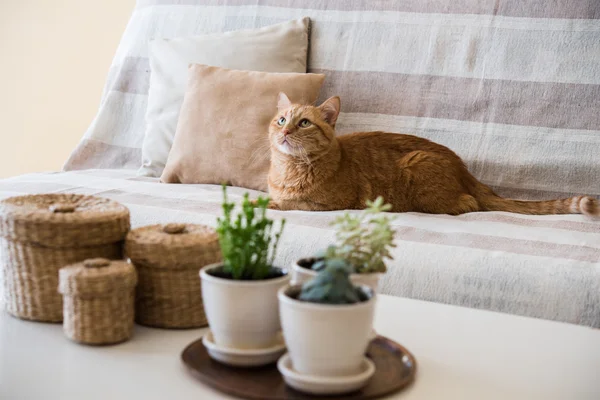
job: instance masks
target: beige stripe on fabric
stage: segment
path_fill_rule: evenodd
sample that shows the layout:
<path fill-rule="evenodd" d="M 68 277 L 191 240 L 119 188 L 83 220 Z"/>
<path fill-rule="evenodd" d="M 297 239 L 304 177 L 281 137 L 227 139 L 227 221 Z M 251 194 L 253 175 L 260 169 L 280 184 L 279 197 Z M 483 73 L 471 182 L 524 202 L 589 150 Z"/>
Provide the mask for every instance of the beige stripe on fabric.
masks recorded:
<path fill-rule="evenodd" d="M 600 85 L 569 84 L 476 79 L 422 75 L 410 75 L 380 72 L 330 71 L 310 68 L 309 72 L 326 74 L 326 78 L 320 101 L 334 94 L 343 98 L 342 111 L 349 112 L 374 113 L 499 123 L 515 125 L 527 125 L 576 129 L 600 129 Z"/>
<path fill-rule="evenodd" d="M 155 5 L 174 5 L 216 6 L 225 5 L 231 6 L 248 5 L 255 5 L 304 9 L 352 11 L 392 11 L 430 13 L 477 14 L 499 15 L 521 17 L 591 19 L 600 18 L 600 3 L 596 0 L 505 0 L 501 1 L 495 0 L 138 0 L 136 7 L 140 8 Z"/>
<path fill-rule="evenodd" d="M 91 139 L 84 138 L 63 166 L 63 170 L 67 171 L 72 170 L 82 170 L 92 168 L 112 168 L 137 169 L 141 163 L 141 149 L 125 147 L 105 143 Z"/>
<path fill-rule="evenodd" d="M 600 251 L 594 247 L 560 244 L 529 240 L 522 240 L 477 234 L 457 232 L 455 233 L 445 233 L 410 227 L 396 227 L 396 236 L 402 240 L 413 241 L 431 244 L 449 246 L 465 247 L 484 250 L 497 251 L 534 256 L 567 259 L 589 262 L 600 262 Z"/>

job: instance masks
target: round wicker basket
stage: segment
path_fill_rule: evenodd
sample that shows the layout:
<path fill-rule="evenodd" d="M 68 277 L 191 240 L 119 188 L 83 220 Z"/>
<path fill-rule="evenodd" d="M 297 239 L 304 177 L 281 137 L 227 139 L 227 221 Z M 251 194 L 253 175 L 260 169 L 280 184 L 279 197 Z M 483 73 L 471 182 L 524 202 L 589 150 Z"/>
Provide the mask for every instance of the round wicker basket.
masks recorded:
<path fill-rule="evenodd" d="M 58 283 L 58 272 L 61 267 L 90 258 L 101 257 L 112 259 L 122 259 L 123 240 L 130 227 L 129 212 L 127 208 L 111 200 L 89 196 L 70 194 L 45 194 L 14 197 L 0 201 L 0 262 L 4 279 L 4 301 L 6 309 L 12 315 L 25 319 L 50 322 L 62 322 L 62 298 L 57 291 Z"/>
<path fill-rule="evenodd" d="M 68 338 L 81 343 L 98 345 L 103 344 L 112 344 L 122 342 L 130 338 L 133 332 L 135 286 L 137 282 L 137 275 L 135 269 L 130 263 L 123 261 L 111 261 L 103 258 L 87 259 L 81 263 L 61 268 L 59 272 L 59 291 L 64 297 L 64 312 L 63 330 Z"/>
<path fill-rule="evenodd" d="M 199 275 L 199 271 L 202 267 L 222 260 L 217 233 L 211 228 L 203 225 L 183 224 L 168 224 L 142 227 L 131 231 L 126 238 L 126 253 L 138 271 L 139 281 L 136 291 L 136 322 L 143 325 L 164 328 L 189 328 L 206 326 L 207 322 L 203 308 Z"/>

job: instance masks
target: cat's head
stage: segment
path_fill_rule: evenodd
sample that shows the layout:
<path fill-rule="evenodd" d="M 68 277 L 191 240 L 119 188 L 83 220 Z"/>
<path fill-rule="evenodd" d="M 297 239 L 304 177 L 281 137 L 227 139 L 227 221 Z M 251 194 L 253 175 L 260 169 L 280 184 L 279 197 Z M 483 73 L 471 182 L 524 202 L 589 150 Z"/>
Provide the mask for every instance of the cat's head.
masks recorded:
<path fill-rule="evenodd" d="M 279 93 L 278 110 L 269 127 L 269 135 L 272 149 L 282 154 L 294 157 L 305 158 L 309 156 L 317 156 L 328 152 L 335 139 L 335 126 L 340 110 L 340 97 L 331 97 L 319 106 L 293 104 L 284 93 Z"/>

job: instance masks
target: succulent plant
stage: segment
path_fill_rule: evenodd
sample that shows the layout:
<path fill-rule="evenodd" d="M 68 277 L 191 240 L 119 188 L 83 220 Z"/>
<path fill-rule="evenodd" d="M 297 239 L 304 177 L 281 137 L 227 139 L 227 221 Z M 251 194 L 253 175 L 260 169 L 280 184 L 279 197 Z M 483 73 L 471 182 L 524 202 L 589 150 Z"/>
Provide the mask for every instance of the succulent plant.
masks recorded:
<path fill-rule="evenodd" d="M 328 260 L 328 265 L 314 278 L 304 283 L 297 299 L 309 302 L 329 304 L 351 304 L 367 300 L 369 296 L 359 287 L 353 285 L 349 278 L 350 273 L 354 270 L 344 260 L 336 259 Z"/>
<path fill-rule="evenodd" d="M 389 249 L 395 247 L 394 240 L 395 233 L 390 224 L 393 218 L 383 213 L 391 209 L 391 205 L 385 204 L 382 197 L 378 197 L 374 202 L 368 201 L 366 209 L 358 215 L 347 213 L 335 219 L 332 225 L 336 228 L 336 244 L 331 246 L 315 255 L 316 260 L 311 269 L 319 271 L 324 269 L 333 259 L 342 259 L 352 266 L 356 273 L 386 272 L 385 259 L 393 259 Z"/>
<path fill-rule="evenodd" d="M 223 271 L 234 279 L 255 280 L 264 279 L 274 274 L 273 262 L 276 254 L 278 244 L 285 224 L 285 220 L 281 221 L 279 231 L 275 232 L 274 221 L 266 217 L 266 210 L 269 203 L 269 198 L 260 197 L 254 202 L 250 202 L 248 192 L 243 197 L 241 205 L 241 212 L 234 217 L 233 212 L 235 204 L 228 201 L 226 186 L 223 184 L 223 216 L 217 219 L 217 231 L 223 258 Z"/>

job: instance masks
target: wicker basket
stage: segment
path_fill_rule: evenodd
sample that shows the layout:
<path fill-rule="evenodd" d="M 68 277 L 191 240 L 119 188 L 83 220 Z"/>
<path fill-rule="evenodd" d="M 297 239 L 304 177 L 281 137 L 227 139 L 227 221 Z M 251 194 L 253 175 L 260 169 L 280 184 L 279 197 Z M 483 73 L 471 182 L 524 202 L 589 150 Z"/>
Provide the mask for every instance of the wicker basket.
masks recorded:
<path fill-rule="evenodd" d="M 204 266 L 221 260 L 221 254 L 217 235 L 213 229 L 202 225 L 181 224 L 147 226 L 131 231 L 126 238 L 126 253 L 136 267 L 139 277 L 139 283 L 136 290 L 136 322 L 143 325 L 164 328 L 184 328 L 201 327 L 207 325 L 202 302 L 199 274 L 199 270 Z"/>
<path fill-rule="evenodd" d="M 130 263 L 123 261 L 112 261 L 102 258 L 94 258 L 60 269 L 59 274 L 59 291 L 64 295 L 64 314 L 63 329 L 67 337 L 81 343 L 98 345 L 103 344 L 110 344 L 122 342 L 130 338 L 133 332 L 134 316 L 135 286 L 137 282 L 137 275 L 135 269 Z"/>
<path fill-rule="evenodd" d="M 10 314 L 25 319 L 52 322 L 62 322 L 62 298 L 57 291 L 58 283 L 58 272 L 61 267 L 90 258 L 101 257 L 112 259 L 122 259 L 123 240 L 130 227 L 129 212 L 127 208 L 113 201 L 95 197 L 71 194 L 46 194 L 15 197 L 0 201 L 0 262 L 4 279 L 4 301 L 6 309 Z"/>

